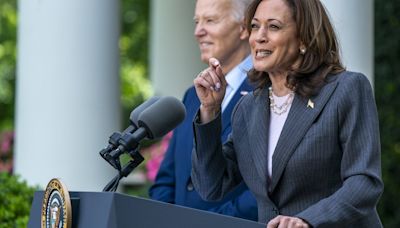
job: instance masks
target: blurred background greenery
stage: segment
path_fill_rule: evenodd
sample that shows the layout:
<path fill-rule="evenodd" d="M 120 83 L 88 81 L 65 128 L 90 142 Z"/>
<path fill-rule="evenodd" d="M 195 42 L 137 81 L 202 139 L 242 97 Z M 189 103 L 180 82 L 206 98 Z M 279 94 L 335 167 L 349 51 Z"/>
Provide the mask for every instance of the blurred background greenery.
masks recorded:
<path fill-rule="evenodd" d="M 382 172 L 385 188 L 383 195 L 378 206 L 378 210 L 385 227 L 400 227 L 400 130 L 400 77 L 397 75 L 400 71 L 400 1 L 380 0 L 375 0 L 375 76 L 375 93 L 378 109 L 380 121 L 380 130 L 382 150 Z"/>
<path fill-rule="evenodd" d="M 10 0 L 2 0 L 0 3 L 0 132 L 6 130 L 12 130 L 13 126 L 14 108 L 15 72 L 16 72 L 16 28 L 17 24 L 16 1 Z"/>
<path fill-rule="evenodd" d="M 400 108 L 400 77 L 396 76 L 400 69 L 400 1 L 390 0 L 375 0 L 375 76 L 375 94 L 379 112 L 382 148 L 382 173 L 385 185 L 385 190 L 378 206 L 379 213 L 385 227 L 400 227 L 400 182 L 398 177 L 400 173 L 400 116 L 398 112 Z M 149 71 L 148 62 L 150 0 L 121 0 L 121 17 L 120 56 L 121 98 L 124 126 L 128 123 L 130 111 L 139 104 L 154 94 L 148 75 Z M 0 5 L 0 172 L 7 173 L 12 173 L 12 154 L 15 95 L 16 53 L 17 9 L 16 0 L 1 0 Z M 7 198 L 19 201 L 16 206 L 29 208 L 30 204 L 23 206 L 19 200 L 10 196 L 20 193 L 30 199 L 34 188 L 27 186 L 23 181 L 16 177 L 2 174 L 0 180 L 0 224 L 7 222 L 1 213 L 12 213 L 12 209 L 4 207 Z M 130 194 L 147 197 L 147 189 L 151 182 L 147 182 L 139 188 L 128 190 Z M 27 221 L 28 211 L 24 210 L 22 214 L 13 215 L 7 214 L 9 220 L 19 217 L 17 227 Z"/>
<path fill-rule="evenodd" d="M 5 227 L 26 227 L 29 216 L 30 205 L 33 198 L 33 192 L 40 187 L 36 186 L 28 186 L 25 181 L 19 177 L 12 174 L 13 157 L 15 92 L 17 48 L 16 44 L 17 40 L 17 25 L 18 19 L 17 0 L 1 0 L 0 3 L 0 228 Z M 120 84 L 121 91 L 120 102 L 123 116 L 121 126 L 128 126 L 129 122 L 129 115 L 132 109 L 154 94 L 148 74 L 149 17 L 150 1 L 146 0 L 121 0 L 121 31 L 119 43 L 120 51 Z M 141 185 L 132 187 L 127 189 L 127 193 L 144 197 L 147 197 L 147 189 L 150 184 L 148 180 Z M 145 163 L 138 167 L 145 172 Z"/>

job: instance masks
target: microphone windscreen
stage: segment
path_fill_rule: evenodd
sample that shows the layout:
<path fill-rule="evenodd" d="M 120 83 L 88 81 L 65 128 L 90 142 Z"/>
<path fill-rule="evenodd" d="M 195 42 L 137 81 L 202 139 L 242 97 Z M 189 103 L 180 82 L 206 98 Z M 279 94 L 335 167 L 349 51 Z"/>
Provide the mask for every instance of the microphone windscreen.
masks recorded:
<path fill-rule="evenodd" d="M 176 127 L 184 120 L 186 113 L 185 107 L 181 101 L 171 96 L 161 98 L 152 105 L 143 111 L 139 116 L 138 123 L 140 127 L 144 127 L 147 132 L 148 138 L 152 139 L 160 137 L 172 130 Z"/>
<path fill-rule="evenodd" d="M 161 98 L 156 96 L 155 96 L 153 97 L 152 97 L 138 106 L 131 112 L 130 116 L 130 120 L 131 124 L 138 128 L 138 123 L 139 115 L 146 109 L 152 105 Z"/>

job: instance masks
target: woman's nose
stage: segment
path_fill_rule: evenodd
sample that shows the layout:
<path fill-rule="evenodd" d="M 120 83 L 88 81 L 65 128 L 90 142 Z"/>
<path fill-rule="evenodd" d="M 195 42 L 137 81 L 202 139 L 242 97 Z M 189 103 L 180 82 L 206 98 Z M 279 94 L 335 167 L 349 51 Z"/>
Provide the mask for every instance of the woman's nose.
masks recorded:
<path fill-rule="evenodd" d="M 261 28 L 258 29 L 256 33 L 256 41 L 260 43 L 267 42 L 268 38 L 267 39 L 268 35 L 267 30 L 261 27 Z"/>

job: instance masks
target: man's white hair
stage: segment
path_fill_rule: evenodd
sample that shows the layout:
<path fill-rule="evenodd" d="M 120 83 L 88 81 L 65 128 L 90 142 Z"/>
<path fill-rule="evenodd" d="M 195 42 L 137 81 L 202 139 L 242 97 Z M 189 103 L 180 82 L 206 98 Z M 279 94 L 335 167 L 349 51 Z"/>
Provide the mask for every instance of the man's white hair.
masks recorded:
<path fill-rule="evenodd" d="M 245 14 L 248 7 L 253 0 L 231 0 L 232 8 L 233 18 L 239 22 L 243 22 L 244 20 Z"/>

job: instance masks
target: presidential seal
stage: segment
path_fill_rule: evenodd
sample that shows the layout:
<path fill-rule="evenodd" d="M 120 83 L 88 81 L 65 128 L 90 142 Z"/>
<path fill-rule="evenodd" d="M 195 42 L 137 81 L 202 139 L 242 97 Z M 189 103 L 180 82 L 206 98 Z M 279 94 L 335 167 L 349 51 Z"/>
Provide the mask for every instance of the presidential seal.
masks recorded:
<path fill-rule="evenodd" d="M 69 193 L 65 185 L 58 179 L 52 179 L 48 184 L 45 191 L 43 200 L 42 204 L 41 217 L 41 228 L 71 228 L 71 218 L 72 220 L 71 203 Z"/>

